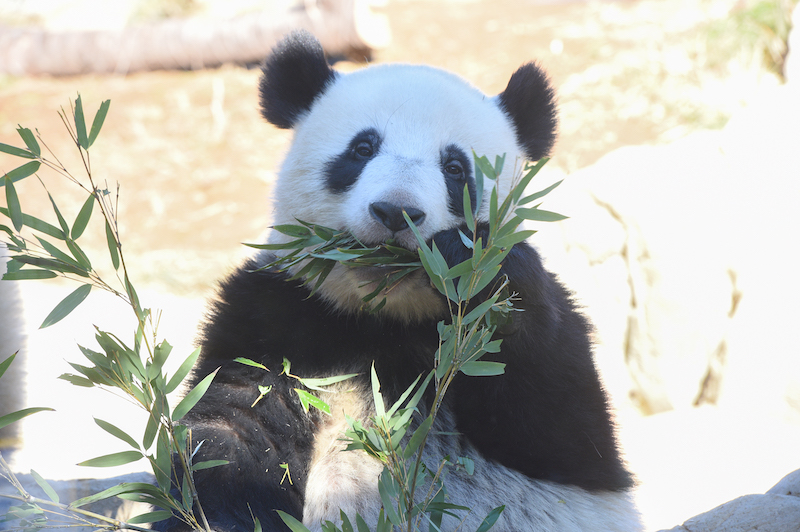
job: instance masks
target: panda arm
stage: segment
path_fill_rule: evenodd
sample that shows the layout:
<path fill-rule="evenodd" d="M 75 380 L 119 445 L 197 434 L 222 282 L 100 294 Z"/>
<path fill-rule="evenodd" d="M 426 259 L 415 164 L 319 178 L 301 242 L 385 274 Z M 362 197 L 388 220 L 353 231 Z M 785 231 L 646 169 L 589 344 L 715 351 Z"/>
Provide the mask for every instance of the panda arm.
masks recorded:
<path fill-rule="evenodd" d="M 622 463 L 616 444 L 608 403 L 594 364 L 590 341 L 591 326 L 578 311 L 568 291 L 544 268 L 537 252 L 525 242 L 514 246 L 504 261 L 500 273 L 508 276 L 511 291 L 520 299 L 514 305 L 523 311 L 514 313 L 514 324 L 510 333 L 502 337 L 501 351 L 482 358 L 506 363 L 505 374 L 494 377 L 468 377 L 461 375 L 455 384 L 453 402 L 459 431 L 485 456 L 531 477 L 575 485 L 592 490 L 602 489 L 615 490 L 631 487 L 632 481 Z M 451 266 L 468 258 L 472 252 L 463 246 L 456 231 L 452 229 L 433 238 Z M 487 227 L 478 229 L 486 235 Z"/>

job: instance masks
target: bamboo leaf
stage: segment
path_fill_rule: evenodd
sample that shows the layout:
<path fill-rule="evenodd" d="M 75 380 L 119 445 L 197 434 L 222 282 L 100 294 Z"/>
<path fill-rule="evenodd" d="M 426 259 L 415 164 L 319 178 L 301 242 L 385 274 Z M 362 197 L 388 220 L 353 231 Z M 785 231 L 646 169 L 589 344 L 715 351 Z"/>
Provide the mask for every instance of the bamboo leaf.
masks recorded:
<path fill-rule="evenodd" d="M 378 379 L 374 364 L 374 361 L 371 367 L 371 384 L 374 404 L 376 412 L 376 416 L 380 418 L 384 417 L 386 412 L 382 395 L 380 392 L 380 383 Z"/>
<path fill-rule="evenodd" d="M 428 416 L 413 433 L 404 451 L 404 457 L 409 460 L 417 450 L 429 432 L 431 428 L 433 420 L 432 416 Z"/>
<path fill-rule="evenodd" d="M 560 214 L 536 208 L 521 208 L 516 209 L 515 214 L 520 217 L 525 219 L 534 221 L 551 222 L 559 221 L 567 219 L 568 217 Z"/>
<path fill-rule="evenodd" d="M 8 176 L 4 176 L 4 180 L 6 191 L 6 200 L 10 219 L 14 228 L 17 232 L 21 231 L 24 224 L 23 221 L 23 216 L 17 194 L 12 180 Z"/>
<path fill-rule="evenodd" d="M 91 291 L 92 285 L 88 284 L 83 284 L 61 301 L 45 319 L 39 328 L 42 329 L 51 326 L 64 318 L 68 315 L 82 302 L 83 302 Z"/>
<path fill-rule="evenodd" d="M 127 523 L 134 524 L 143 524 L 159 522 L 168 519 L 172 517 L 172 512 L 165 510 L 158 510 L 138 515 L 126 520 Z"/>
<path fill-rule="evenodd" d="M 469 188 L 467 184 L 465 184 L 463 192 L 463 207 L 466 224 L 470 231 L 475 232 L 475 225 L 474 212 L 472 207 L 471 200 L 469 192 Z"/>
<path fill-rule="evenodd" d="M 16 129 L 18 133 L 30 151 L 37 156 L 39 156 L 41 152 L 39 145 L 30 129 L 20 126 Z"/>
<path fill-rule="evenodd" d="M 110 104 L 110 100 L 104 100 L 101 104 L 95 116 L 89 133 L 87 149 L 93 144 L 99 134 L 107 114 Z"/>
<path fill-rule="evenodd" d="M 72 227 L 71 236 L 73 240 L 77 240 L 83 233 L 90 219 L 95 201 L 95 194 L 91 194 L 84 203 Z"/>
<path fill-rule="evenodd" d="M 91 467 L 113 467 L 134 462 L 144 457 L 140 451 L 123 451 L 87 460 L 76 465 Z"/>
<path fill-rule="evenodd" d="M 32 407 L 10 413 L 0 417 L 0 429 L 8 425 L 26 417 L 35 413 L 43 411 L 55 411 L 54 409 L 46 407 Z"/>
<path fill-rule="evenodd" d="M 38 161 L 32 161 L 19 166 L 4 175 L 13 182 L 19 181 L 32 175 L 38 171 L 41 163 Z M 5 182 L 1 182 L 0 186 L 5 186 Z"/>
<path fill-rule="evenodd" d="M 158 488 L 151 484 L 145 483 L 131 482 L 133 483 L 122 483 L 102 491 L 74 501 L 68 506 L 71 508 L 76 508 L 115 496 L 126 493 L 138 492 L 139 493 L 148 493 L 154 496 L 160 494 Z"/>
<path fill-rule="evenodd" d="M 81 97 L 79 94 L 75 102 L 74 111 L 74 120 L 76 128 L 77 141 L 81 148 L 88 150 L 89 146 L 83 109 Z"/>
<path fill-rule="evenodd" d="M 475 532 L 487 532 L 494 525 L 501 515 L 505 508 L 505 505 L 494 508 L 489 513 Z"/>
<path fill-rule="evenodd" d="M 104 430 L 113 436 L 129 444 L 133 448 L 138 450 L 139 446 L 137 442 L 129 435 L 114 425 L 110 423 L 100 419 L 94 418 L 95 423 Z"/>
<path fill-rule="evenodd" d="M 18 353 L 14 353 L 7 358 L 1 363 L 0 364 L 0 378 L 1 378 L 13 362 L 17 354 Z"/>
<path fill-rule="evenodd" d="M 297 379 L 306 387 L 314 390 L 325 391 L 323 387 L 352 378 L 359 374 L 346 374 L 344 375 L 340 375 L 323 378 L 303 378 Z"/>
<path fill-rule="evenodd" d="M 288 514 L 280 510 L 276 510 L 279 516 L 290 530 L 293 532 L 311 532 L 302 523 L 295 518 Z"/>
<path fill-rule="evenodd" d="M 42 489 L 50 500 L 56 503 L 59 503 L 59 496 L 46 480 L 40 475 L 35 471 L 31 469 L 30 473 L 36 482 Z"/>
<path fill-rule="evenodd" d="M 200 354 L 200 348 L 196 348 L 181 365 L 173 376 L 169 379 L 164 392 L 168 394 L 176 389 L 191 370 Z"/>
<path fill-rule="evenodd" d="M 173 411 L 172 416 L 172 421 L 178 421 L 191 410 L 202 397 L 203 396 L 213 380 L 218 370 L 213 371 L 215 372 L 209 374 L 188 393 L 178 404 Z"/>
<path fill-rule="evenodd" d="M 116 238 L 107 220 L 105 226 L 106 230 L 106 234 L 107 244 L 111 258 L 114 269 L 118 271 L 120 264 L 119 252 L 117 243 Z"/>
<path fill-rule="evenodd" d="M 519 200 L 518 204 L 523 205 L 531 202 L 535 200 L 543 197 L 548 194 L 557 187 L 564 181 L 560 180 L 548 187 L 538 192 L 534 193 Z"/>
<path fill-rule="evenodd" d="M 327 414 L 331 414 L 330 407 L 326 402 L 304 390 L 294 388 L 301 402 L 301 404 L 305 412 L 309 412 L 309 407 L 312 406 Z"/>
<path fill-rule="evenodd" d="M 48 223 L 26 214 L 23 214 L 23 222 L 25 226 L 61 240 L 65 240 L 65 235 L 63 231 Z M 10 218 L 10 213 L 8 209 L 0 206 L 0 213 Z"/>
<path fill-rule="evenodd" d="M 503 363 L 488 361 L 470 361 L 463 364 L 460 369 L 465 375 L 472 376 L 493 376 L 502 375 L 504 372 L 505 364 Z"/>
<path fill-rule="evenodd" d="M 217 467 L 223 465 L 231 463 L 227 460 L 209 460 L 192 464 L 191 470 L 195 471 Z"/>
<path fill-rule="evenodd" d="M 66 373 L 59 376 L 58 378 L 65 381 L 69 382 L 74 385 L 84 387 L 93 387 L 94 383 L 90 380 L 84 377 L 72 374 L 66 374 Z"/>
<path fill-rule="evenodd" d="M 4 143 L 0 143 L 0 152 L 2 152 L 15 156 L 30 159 L 35 159 L 36 155 L 27 150 L 15 147 Z"/>

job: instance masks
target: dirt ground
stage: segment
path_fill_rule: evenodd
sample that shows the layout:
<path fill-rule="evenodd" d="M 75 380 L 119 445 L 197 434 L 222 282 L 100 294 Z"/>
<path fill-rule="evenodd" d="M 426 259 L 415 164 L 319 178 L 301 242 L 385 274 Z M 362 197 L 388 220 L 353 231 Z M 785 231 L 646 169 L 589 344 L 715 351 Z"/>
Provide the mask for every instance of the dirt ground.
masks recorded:
<path fill-rule="evenodd" d="M 720 127 L 752 86 L 752 68 L 740 61 L 739 46 L 713 35 L 736 30 L 722 21 L 734 8 L 734 0 L 621 1 L 608 3 L 582 2 L 396 0 L 376 10 L 388 16 L 393 36 L 390 47 L 376 52 L 372 61 L 426 63 L 455 71 L 489 94 L 501 92 L 512 72 L 525 61 L 536 60 L 548 70 L 560 95 L 561 133 L 550 167 L 568 172 L 592 163 L 605 153 L 622 145 L 660 142 L 699 128 Z M 79 176 L 81 166 L 55 112 L 80 93 L 88 114 L 92 114 L 104 98 L 112 101 L 104 130 L 92 151 L 92 169 L 97 182 L 120 183 L 119 215 L 123 239 L 135 282 L 182 294 L 204 292 L 247 250 L 239 243 L 257 240 L 270 222 L 269 193 L 290 135 L 265 123 L 258 114 L 256 96 L 257 71 L 230 66 L 214 70 L 187 72 L 152 72 L 121 76 L 92 76 L 23 78 L 0 77 L 0 142 L 21 145 L 14 128 L 19 124 L 39 131 L 53 152 Z M 68 219 L 75 216 L 86 195 L 63 179 L 41 172 Z M 52 215 L 48 199 L 34 179 L 19 184 L 24 210 L 46 217 Z M 97 257 L 107 254 L 101 226 L 84 236 L 86 249 Z M 8 171 L 19 163 L 0 153 L 0 171 Z M 339 69 L 361 68 L 359 64 L 339 63 Z M 745 82 L 725 83 L 739 76 Z"/>

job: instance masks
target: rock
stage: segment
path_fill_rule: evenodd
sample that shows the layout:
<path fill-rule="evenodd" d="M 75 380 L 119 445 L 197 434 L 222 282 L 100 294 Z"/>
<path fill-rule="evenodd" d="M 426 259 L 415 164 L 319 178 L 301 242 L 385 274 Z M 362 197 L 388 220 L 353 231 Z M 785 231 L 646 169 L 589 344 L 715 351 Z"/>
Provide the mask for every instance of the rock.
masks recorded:
<path fill-rule="evenodd" d="M 767 494 L 782 495 L 800 497 L 800 470 L 797 470 L 787 475 L 767 492 Z"/>
<path fill-rule="evenodd" d="M 668 145 L 628 147 L 610 153 L 594 165 L 569 175 L 564 185 L 545 200 L 545 207 L 573 218 L 544 228 L 533 239 L 550 266 L 576 293 L 597 328 L 598 362 L 618 406 L 632 405 L 645 414 L 729 401 L 751 409 L 754 405 L 791 406 L 800 414 L 800 359 L 792 332 L 800 317 L 800 310 L 789 302 L 800 299 L 800 279 L 794 269 L 796 250 L 791 241 L 790 228 L 800 227 L 800 216 L 795 206 L 800 196 L 800 163 L 794 154 L 800 133 L 800 102 L 788 86 L 766 87 L 761 97 L 737 114 L 723 131 L 696 133 Z"/>
<path fill-rule="evenodd" d="M 784 532 L 797 530 L 800 522 L 800 497 L 777 493 L 784 490 L 784 483 L 791 484 L 795 490 L 800 482 L 800 469 L 784 478 L 780 483 L 763 495 L 745 495 L 692 518 L 666 532 L 747 532 L 757 530 L 761 532 Z"/>
<path fill-rule="evenodd" d="M 87 496 L 95 494 L 124 482 L 138 482 L 154 484 L 156 479 L 149 473 L 135 473 L 109 478 L 76 479 L 64 480 L 52 480 L 48 482 L 58 496 L 60 502 L 66 504 Z M 87 504 L 81 508 L 95 513 L 116 519 L 125 520 L 137 515 L 150 511 L 150 505 L 120 499 L 116 496 L 93 503 Z M 30 474 L 18 474 L 16 476 L 26 491 L 31 495 L 48 501 L 50 499 Z M 0 497 L 0 515 L 5 515 L 11 507 L 20 504 L 16 500 Z M 14 495 L 19 494 L 10 483 L 4 482 L 0 484 L 0 495 Z M 65 526 L 71 522 L 59 519 L 60 528 L 54 523 L 54 527 L 47 530 L 59 531 L 74 530 Z"/>

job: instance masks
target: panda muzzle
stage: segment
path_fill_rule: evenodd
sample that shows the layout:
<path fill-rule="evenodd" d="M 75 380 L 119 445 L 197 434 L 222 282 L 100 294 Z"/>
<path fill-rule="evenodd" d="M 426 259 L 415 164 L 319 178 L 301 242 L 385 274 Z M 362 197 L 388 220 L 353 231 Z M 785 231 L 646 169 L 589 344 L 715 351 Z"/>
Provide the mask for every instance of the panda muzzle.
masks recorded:
<path fill-rule="evenodd" d="M 408 216 L 415 226 L 420 226 L 423 222 L 426 216 L 424 212 L 419 209 L 408 206 L 402 206 L 387 202 L 382 201 L 371 203 L 369 209 L 370 215 L 377 221 L 390 230 L 393 234 L 409 228 L 403 213 L 404 211 Z"/>

